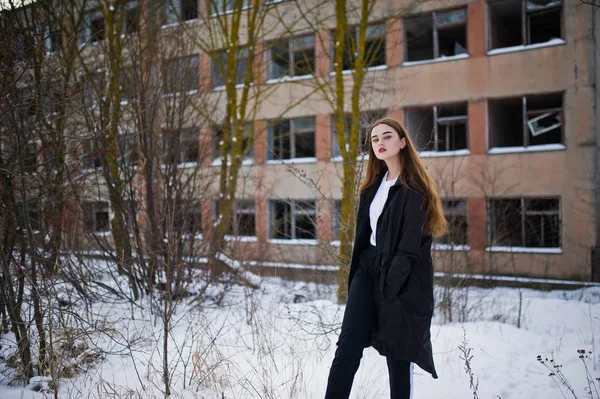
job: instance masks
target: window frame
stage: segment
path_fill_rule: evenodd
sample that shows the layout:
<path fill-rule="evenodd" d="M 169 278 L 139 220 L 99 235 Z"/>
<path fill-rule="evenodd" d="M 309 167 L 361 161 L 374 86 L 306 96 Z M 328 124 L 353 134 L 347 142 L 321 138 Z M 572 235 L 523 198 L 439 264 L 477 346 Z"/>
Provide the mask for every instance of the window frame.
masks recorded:
<path fill-rule="evenodd" d="M 469 247 L 469 229 L 468 206 L 468 199 L 463 197 L 458 198 L 442 198 L 441 201 L 449 228 L 447 235 L 434 239 L 435 244 L 438 246 L 450 246 L 451 248 L 468 249 Z M 456 234 L 452 227 L 457 224 L 452 218 L 457 216 L 464 217 L 465 230 L 464 234 L 465 242 L 456 242 L 450 240 L 458 236 L 463 232 Z M 456 206 L 450 208 L 447 203 L 464 203 L 464 213 Z"/>
<path fill-rule="evenodd" d="M 488 250 L 500 247 L 517 248 L 523 248 L 531 250 L 562 250 L 563 240 L 562 236 L 564 229 L 562 215 L 562 198 L 559 196 L 537 197 L 526 196 L 522 197 L 495 197 L 489 198 L 486 202 L 487 223 L 488 227 L 486 249 Z M 493 243 L 495 239 L 494 234 L 496 230 L 493 218 L 496 216 L 492 214 L 492 207 L 491 202 L 496 201 L 502 201 L 507 200 L 519 201 L 520 223 L 520 246 L 508 245 L 498 245 Z M 559 231 L 557 232 L 558 246 L 554 247 L 530 246 L 526 246 L 527 242 L 526 233 L 527 229 L 526 222 L 527 215 L 541 215 L 556 216 L 558 219 L 558 227 Z M 526 205 L 527 200 L 557 200 L 557 209 L 550 211 L 528 211 Z"/>
<path fill-rule="evenodd" d="M 97 170 L 102 168 L 102 159 L 96 142 L 98 138 L 94 136 L 92 137 L 84 138 L 82 142 L 83 148 L 83 152 L 81 157 L 82 161 L 82 169 L 89 171 Z"/>
<path fill-rule="evenodd" d="M 361 112 L 361 125 L 359 131 L 359 151 L 357 157 L 360 158 L 366 157 L 370 154 L 368 148 L 369 144 L 366 139 L 367 131 L 371 124 L 373 122 L 378 119 L 385 118 L 388 114 L 388 109 L 383 108 L 383 109 L 364 111 Z M 331 141 L 330 158 L 334 159 L 338 159 L 342 157 L 337 138 L 336 123 L 336 115 L 330 115 L 331 131 Z M 349 122 L 348 118 L 351 118 L 351 113 L 345 113 L 345 125 L 350 133 L 351 124 L 351 119 Z M 364 118 L 369 120 L 367 124 L 363 122 L 363 116 L 373 116 L 370 118 Z M 362 148 L 366 145 L 366 149 Z"/>
<path fill-rule="evenodd" d="M 164 67 L 165 74 L 163 78 L 163 92 L 165 96 L 178 96 L 184 94 L 194 94 L 199 90 L 200 84 L 199 74 L 200 68 L 199 54 L 192 54 L 183 56 L 171 58 L 164 61 Z M 187 82 L 187 74 L 192 70 L 195 86 L 190 88 L 177 86 L 178 87 L 170 87 L 171 84 L 182 84 Z M 169 68 L 173 63 L 177 63 L 177 68 L 176 75 L 183 77 L 180 79 L 175 79 L 170 82 L 170 72 Z M 195 60 L 195 66 L 193 62 L 191 62 Z"/>
<path fill-rule="evenodd" d="M 543 45 L 549 42 L 533 43 L 535 44 L 530 43 L 530 30 L 527 29 L 529 25 L 527 7 L 527 0 L 518 0 L 521 4 L 521 44 L 514 46 L 509 46 L 493 48 L 492 40 L 492 34 L 491 30 L 493 25 L 493 14 L 490 8 L 492 4 L 505 2 L 509 0 L 486 0 L 486 52 L 488 53 L 492 51 L 507 49 L 507 48 L 523 46 L 524 47 Z M 563 0 L 559 0 L 561 4 L 552 7 L 548 7 L 548 10 L 556 9 L 560 9 L 560 22 L 561 40 L 566 42 L 565 35 L 566 34 L 565 27 L 564 6 L 565 2 Z"/>
<path fill-rule="evenodd" d="M 163 130 L 162 134 L 164 155 L 163 162 L 163 166 L 192 166 L 196 165 L 201 161 L 200 152 L 200 135 L 199 128 L 195 127 L 190 127 L 188 128 L 181 128 L 173 130 Z M 188 157 L 190 149 L 194 149 L 195 144 L 195 160 L 189 160 Z M 173 143 L 177 143 L 178 147 L 177 152 L 171 153 Z M 173 163 L 170 158 L 172 154 L 175 158 Z"/>
<path fill-rule="evenodd" d="M 494 153 L 494 150 L 501 149 L 514 148 L 533 149 L 550 145 L 558 145 L 565 149 L 565 115 L 564 108 L 565 92 L 553 92 L 549 93 L 532 94 L 522 96 L 493 98 L 487 99 L 487 117 L 488 121 L 487 126 L 488 153 Z M 506 102 L 517 99 L 521 100 L 522 119 L 521 123 L 522 127 L 521 146 L 494 146 L 494 128 L 492 123 L 488 123 L 492 120 L 492 109 L 489 102 Z M 530 135 L 528 115 L 546 113 L 548 112 L 558 112 L 560 117 L 561 124 L 560 139 L 560 143 L 540 144 L 536 144 L 530 145 Z M 561 108 L 556 107 L 537 110 L 527 110 L 527 98 L 532 98 L 549 97 L 555 95 L 561 95 Z"/>
<path fill-rule="evenodd" d="M 28 231 L 30 227 L 33 234 L 37 234 L 40 232 L 41 220 L 41 215 L 39 207 L 39 203 L 35 200 L 30 200 L 26 202 L 19 202 L 15 203 L 15 215 L 16 223 L 17 227 L 23 231 Z M 25 210 L 27 210 L 26 214 Z M 29 221 L 29 223 L 25 222 Z M 26 208 L 27 203 L 27 209 Z"/>
<path fill-rule="evenodd" d="M 283 240 L 287 241 L 298 240 L 317 240 L 318 230 L 317 205 L 316 200 L 302 200 L 298 199 L 292 200 L 271 199 L 268 204 L 269 228 L 268 236 L 270 240 Z M 289 219 L 289 225 L 290 231 L 288 237 L 285 237 L 285 231 L 281 233 L 282 237 L 276 237 L 272 236 L 277 232 L 274 228 L 276 223 L 275 217 L 276 213 L 276 207 L 279 202 L 285 207 L 284 217 Z M 314 234 L 313 238 L 298 238 L 297 225 L 297 217 L 306 215 L 311 216 L 314 229 Z M 312 203 L 312 207 L 307 210 L 300 206 L 301 203 L 307 204 Z"/>
<path fill-rule="evenodd" d="M 268 45 L 269 46 L 267 76 L 267 80 L 276 80 L 288 78 L 306 78 L 314 76 L 316 67 L 316 47 L 315 34 L 312 33 L 292 37 L 284 38 L 280 40 L 271 41 Z M 289 58 L 289 70 L 284 74 L 280 76 L 273 76 L 273 46 L 287 41 L 287 54 Z M 308 49 L 313 51 L 313 58 L 312 73 L 300 75 L 296 75 L 295 68 L 295 55 Z M 294 41 L 301 39 L 307 38 L 311 36 L 313 40 L 312 47 L 307 47 L 293 48 Z"/>
<path fill-rule="evenodd" d="M 367 41 L 381 38 L 383 41 L 381 48 L 384 53 L 384 64 L 379 65 L 365 66 L 365 71 L 374 68 L 380 68 L 387 67 L 387 26 L 385 20 L 369 22 L 365 34 L 365 52 L 364 57 L 365 65 L 367 64 L 368 47 L 366 46 Z M 335 73 L 334 63 L 335 61 L 335 30 L 331 31 L 330 50 L 330 72 Z M 356 54 L 356 44 L 358 43 L 359 25 L 352 25 L 347 27 L 352 39 L 351 43 L 354 48 L 351 54 Z M 382 26 L 383 30 L 383 35 L 369 37 L 369 29 L 375 26 Z M 354 69 L 345 69 L 342 64 L 342 72 L 347 73 Z M 344 54 L 342 58 L 344 60 Z"/>
<path fill-rule="evenodd" d="M 207 0 L 208 10 L 209 15 L 211 18 L 228 15 L 232 14 L 235 10 L 235 5 L 233 4 L 231 8 L 224 7 L 225 9 L 224 11 L 219 3 L 226 2 L 225 5 L 232 4 L 231 1 L 233 0 Z M 248 0 L 243 0 L 245 4 L 242 5 L 241 11 L 246 10 L 251 7 Z"/>
<path fill-rule="evenodd" d="M 191 2 L 195 4 L 195 9 L 196 13 L 194 18 L 184 19 L 184 2 L 187 0 L 165 0 L 163 9 L 164 15 L 165 26 L 177 25 L 180 23 L 187 23 L 198 20 L 199 11 L 198 0 L 194 0 Z"/>
<path fill-rule="evenodd" d="M 277 161 L 301 159 L 312 159 L 316 157 L 316 152 L 317 148 L 316 141 L 316 117 L 312 116 L 307 116 L 305 117 L 275 120 L 274 120 L 269 123 L 268 130 L 268 161 Z M 274 134 L 273 130 L 276 124 L 284 121 L 289 123 L 289 143 L 290 147 L 289 149 L 290 158 L 282 158 L 281 155 L 275 156 L 278 152 L 279 154 L 283 148 L 280 142 L 280 144 L 277 152 L 273 150 L 276 137 Z M 314 155 L 309 157 L 296 157 L 296 142 L 295 135 L 305 133 L 312 133 L 314 141 L 313 143 Z M 305 129 L 295 129 L 295 122 L 300 120 L 311 120 L 313 124 L 313 130 Z"/>
<path fill-rule="evenodd" d="M 98 201 L 87 201 L 83 202 L 84 224 L 86 231 L 90 233 L 108 233 L 111 231 L 110 220 L 110 207 L 108 201 L 96 200 Z M 97 215 L 102 212 L 106 212 L 108 216 L 106 225 L 104 229 L 100 230 Z M 90 215 L 86 215 L 86 211 L 85 207 L 89 207 Z M 91 221 L 86 219 L 91 216 Z"/>
<path fill-rule="evenodd" d="M 218 57 L 222 57 L 227 54 L 227 49 L 222 49 L 217 51 L 216 50 L 214 57 L 211 57 L 211 81 L 213 90 L 222 90 L 225 86 L 225 79 L 220 70 L 215 59 Z M 237 47 L 236 62 L 236 88 L 242 87 L 245 82 L 245 74 L 240 74 L 238 67 L 244 65 L 242 71 L 246 71 L 250 56 L 247 47 Z M 221 63 L 225 69 L 227 65 L 226 58 L 221 60 Z M 222 82 L 219 82 L 219 77 Z M 241 79 L 241 82 L 238 80 Z"/>
<path fill-rule="evenodd" d="M 84 23 L 82 27 L 82 31 L 80 31 L 78 41 L 79 45 L 82 46 L 88 44 L 97 44 L 105 40 L 106 36 L 106 24 L 105 19 L 100 7 L 95 7 L 84 11 L 83 15 Z M 100 19 L 102 20 L 102 30 L 97 32 L 92 30 L 92 22 Z M 102 35 L 102 39 L 97 39 L 96 37 L 100 31 Z"/>
<path fill-rule="evenodd" d="M 409 115 L 410 111 L 421 110 L 431 110 L 433 117 L 433 129 L 432 136 L 434 149 L 430 150 L 425 150 L 417 149 L 423 153 L 452 154 L 461 151 L 469 151 L 470 147 L 469 136 L 469 123 L 468 102 L 453 102 L 451 103 L 444 103 L 427 106 L 405 107 L 403 110 L 404 121 L 406 121 L 408 127 L 410 124 L 410 119 Z M 465 140 L 466 146 L 463 148 L 452 150 L 439 150 L 439 133 L 438 129 L 440 108 L 451 106 L 461 106 L 465 104 L 466 114 L 452 117 L 440 117 L 446 121 L 453 119 L 457 121 L 465 121 Z M 417 138 L 412 136 L 412 131 L 415 129 L 408 129 L 408 131 L 412 141 L 416 144 L 418 142 Z M 448 138 L 448 128 L 446 128 L 446 135 Z M 446 141 L 446 146 L 448 146 L 450 142 Z"/>
<path fill-rule="evenodd" d="M 404 19 L 403 39 L 405 43 L 403 53 L 403 64 L 420 63 L 424 63 L 447 59 L 450 60 L 457 58 L 470 56 L 469 49 L 469 42 L 468 25 L 469 21 L 468 14 L 468 10 L 466 6 L 459 6 L 446 9 L 441 9 L 430 12 L 412 15 Z M 465 27 L 465 48 L 466 52 L 450 56 L 440 57 L 439 52 L 439 38 L 438 25 L 436 19 L 436 15 L 448 13 L 459 10 L 464 10 L 465 18 L 464 22 L 460 22 L 441 24 L 442 28 L 451 28 L 464 25 Z M 423 18 L 431 14 L 432 26 L 432 35 L 433 41 L 432 45 L 433 53 L 433 58 L 429 59 L 412 61 L 408 59 L 408 38 L 406 26 L 406 21 L 411 19 Z"/>
<path fill-rule="evenodd" d="M 219 135 L 219 132 L 223 132 L 220 126 L 213 125 L 211 128 L 212 156 L 212 165 L 219 165 L 222 161 L 220 152 L 222 139 L 222 135 Z M 249 149 L 244 155 L 242 162 L 242 164 L 250 163 L 254 161 L 254 143 L 250 143 Z M 246 123 L 244 134 L 245 136 L 249 136 L 245 139 L 252 141 L 252 136 L 254 133 L 253 121 L 250 121 Z M 231 147 L 228 151 L 227 162 L 231 162 Z M 219 141 L 219 136 L 221 138 Z"/>

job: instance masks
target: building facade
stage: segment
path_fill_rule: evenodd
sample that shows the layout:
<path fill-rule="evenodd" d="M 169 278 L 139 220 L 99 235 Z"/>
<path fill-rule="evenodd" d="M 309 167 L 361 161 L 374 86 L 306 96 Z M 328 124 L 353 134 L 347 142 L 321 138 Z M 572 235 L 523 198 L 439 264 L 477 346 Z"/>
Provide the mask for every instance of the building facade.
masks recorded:
<path fill-rule="evenodd" d="M 597 48 L 598 13 L 592 8 L 558 0 L 483 0 L 416 3 L 399 16 L 390 17 L 389 9 L 398 2 L 389 0 L 373 11 L 367 31 L 366 51 L 370 53 L 361 102 L 361 120 L 346 123 L 361 123 L 361 142 L 370 121 L 385 115 L 402 120 L 437 184 L 451 225 L 451 233 L 434 244 L 437 271 L 531 276 L 585 280 L 600 278 L 594 271 L 599 227 L 597 209 L 598 174 Z M 286 19 L 298 18 L 295 2 L 280 1 L 276 4 L 278 17 L 265 20 L 266 31 L 257 51 L 255 84 L 270 88 L 270 94 L 260 105 L 248 133 L 254 135 L 253 147 L 247 154 L 240 174 L 231 241 L 238 255 L 250 260 L 297 264 L 334 265 L 339 237 L 342 164 L 332 108 L 317 87 L 332 78 L 335 20 L 316 29 L 305 20 L 297 23 L 293 34 L 284 29 Z M 204 88 L 218 101 L 223 92 L 223 78 L 214 62 L 215 56 L 193 50 L 171 62 L 187 71 L 173 84 L 165 83 L 170 94 Z M 221 162 L 216 155 L 199 159 L 198 152 L 217 154 L 223 143 L 217 128 L 189 125 L 179 140 L 188 144 L 167 162 L 181 164 L 182 168 L 201 163 L 203 168 L 218 172 Z M 204 12 L 220 14 L 202 1 L 170 1 L 164 31 L 184 23 L 187 29 L 197 29 L 197 15 Z M 194 219 L 193 231 L 208 236 L 217 216 L 218 183 L 213 183 L 210 198 L 203 196 L 197 208 L 187 216 Z M 110 211 L 107 200 L 87 203 L 83 208 L 86 229 L 100 234 L 109 230 Z M 103 40 L 103 22 L 97 14 L 89 13 L 90 22 L 80 35 L 82 42 Z M 349 36 L 357 35 L 356 21 L 349 15 Z M 83 157 L 88 169 L 96 167 L 93 157 Z M 333 15 L 332 5 L 325 1 L 322 13 Z M 349 67 L 344 77 L 350 82 L 353 74 Z M 230 2 L 217 2 L 225 12 Z M 364 150 L 357 165 L 364 167 Z M 127 26 L 137 23 L 133 15 Z M 244 53 L 237 62 L 244 63 Z"/>

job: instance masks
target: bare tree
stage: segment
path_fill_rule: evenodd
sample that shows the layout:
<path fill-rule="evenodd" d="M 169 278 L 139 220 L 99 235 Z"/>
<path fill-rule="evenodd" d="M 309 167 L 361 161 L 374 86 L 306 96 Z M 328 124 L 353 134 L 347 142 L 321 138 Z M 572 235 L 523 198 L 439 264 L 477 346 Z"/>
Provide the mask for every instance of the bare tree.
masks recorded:
<path fill-rule="evenodd" d="M 316 31 L 321 54 L 329 58 L 333 77 L 322 71 L 314 71 L 315 79 L 304 84 L 313 85 L 324 101 L 330 106 L 334 120 L 333 126 L 337 143 L 332 145 L 342 158 L 342 198 L 339 212 L 340 224 L 340 243 L 338 261 L 339 265 L 338 282 L 339 286 L 338 297 L 339 302 L 346 302 L 347 284 L 355 230 L 358 189 L 362 176 L 362 156 L 365 148 L 364 133 L 376 115 L 364 112 L 365 107 L 369 107 L 372 99 L 383 95 L 386 91 L 386 78 L 378 79 L 367 70 L 372 66 L 386 65 L 386 35 L 390 32 L 397 32 L 397 21 L 425 1 L 417 0 L 397 5 L 381 0 L 363 0 L 356 2 L 344 0 L 336 0 L 334 5 L 329 2 L 306 3 L 297 1 L 295 5 L 301 20 Z M 386 18 L 384 23 L 373 24 L 374 20 Z"/>

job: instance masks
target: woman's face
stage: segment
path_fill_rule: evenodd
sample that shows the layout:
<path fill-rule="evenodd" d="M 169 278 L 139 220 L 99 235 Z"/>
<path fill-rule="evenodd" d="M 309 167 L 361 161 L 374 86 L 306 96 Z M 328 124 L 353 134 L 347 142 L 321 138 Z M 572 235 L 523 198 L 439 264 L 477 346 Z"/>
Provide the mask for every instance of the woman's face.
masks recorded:
<path fill-rule="evenodd" d="M 404 138 L 400 139 L 398 132 L 388 125 L 384 124 L 379 124 L 373 128 L 371 132 L 371 142 L 372 148 L 377 158 L 384 161 L 397 158 L 399 153 L 406 145 L 406 139 Z"/>

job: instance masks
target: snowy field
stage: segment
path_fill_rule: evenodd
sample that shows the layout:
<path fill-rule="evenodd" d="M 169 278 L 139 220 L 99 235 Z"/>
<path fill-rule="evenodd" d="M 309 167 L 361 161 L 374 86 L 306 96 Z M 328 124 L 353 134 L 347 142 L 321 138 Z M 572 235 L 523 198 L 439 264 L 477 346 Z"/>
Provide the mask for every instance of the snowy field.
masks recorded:
<path fill-rule="evenodd" d="M 344 308 L 335 303 L 336 286 L 284 281 L 276 278 L 263 278 L 257 291 L 242 287 L 233 287 L 219 307 L 209 300 L 202 303 L 185 300 L 175 310 L 168 342 L 168 366 L 172 398 L 322 398 Z M 453 322 L 444 321 L 444 312 L 437 310 L 432 331 L 433 353 L 440 379 L 435 380 L 415 367 L 414 399 L 453 398 L 474 398 L 460 345 L 472 355 L 470 363 L 479 398 L 573 398 L 537 359 L 538 354 L 561 365 L 562 372 L 573 387 L 576 397 L 589 398 L 584 364 L 577 351 L 581 349 L 592 352 L 586 362 L 593 379 L 600 377 L 600 356 L 595 353 L 600 345 L 600 287 L 544 292 L 528 289 L 503 288 L 489 289 L 470 287 L 452 292 L 458 300 L 453 312 Z M 150 312 L 152 300 L 144 299 L 135 306 L 122 302 L 106 303 L 98 301 L 91 308 L 79 310 L 81 318 L 95 319 L 94 331 L 86 338 L 93 343 L 89 352 L 101 348 L 104 353 L 102 360 L 71 378 L 60 380 L 58 398 L 164 398 L 163 370 L 164 346 L 161 319 Z M 369 347 L 365 352 L 351 398 L 389 398 L 386 361 Z M 10 371 L 0 360 L 0 399 L 53 398 L 55 393 L 31 390 L 36 384 L 25 387 L 8 386 Z M 2 338 L 2 354 L 4 359 L 14 348 L 10 333 Z M 84 369 L 83 358 L 67 359 Z M 518 329 L 520 297 L 522 310 Z M 442 296 L 442 288 L 437 286 L 438 294 Z"/>

